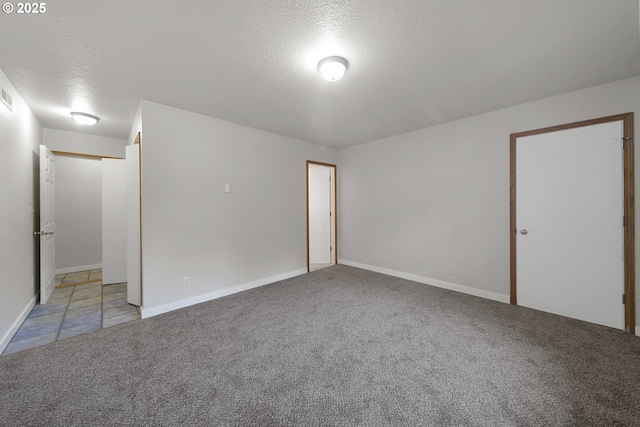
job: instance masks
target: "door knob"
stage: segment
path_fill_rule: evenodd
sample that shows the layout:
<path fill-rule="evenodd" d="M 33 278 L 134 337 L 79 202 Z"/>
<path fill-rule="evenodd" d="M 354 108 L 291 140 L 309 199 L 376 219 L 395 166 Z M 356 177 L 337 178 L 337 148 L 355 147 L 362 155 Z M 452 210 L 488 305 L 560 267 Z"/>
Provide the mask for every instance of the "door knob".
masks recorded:
<path fill-rule="evenodd" d="M 520 232 L 520 234 L 525 235 L 529 234 L 527 233 L 529 232 L 525 229 L 521 229 Z"/>
<path fill-rule="evenodd" d="M 34 236 L 42 236 L 46 234 L 46 232 L 44 231 L 35 231 L 33 232 Z"/>

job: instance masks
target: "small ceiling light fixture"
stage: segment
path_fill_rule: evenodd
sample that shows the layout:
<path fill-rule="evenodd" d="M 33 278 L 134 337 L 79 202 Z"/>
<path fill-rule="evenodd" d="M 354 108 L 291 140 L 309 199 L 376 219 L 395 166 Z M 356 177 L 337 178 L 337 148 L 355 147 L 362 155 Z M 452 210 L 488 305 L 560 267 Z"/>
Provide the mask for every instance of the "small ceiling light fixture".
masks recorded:
<path fill-rule="evenodd" d="M 89 126 L 93 126 L 94 125 L 98 122 L 99 118 L 95 116 L 89 114 L 78 112 L 71 112 L 72 117 L 74 121 L 78 124 Z"/>
<path fill-rule="evenodd" d="M 346 59 L 338 56 L 333 56 L 322 59 L 318 64 L 318 69 L 322 75 L 326 80 L 334 82 L 340 80 L 344 75 L 348 66 L 348 63 Z"/>

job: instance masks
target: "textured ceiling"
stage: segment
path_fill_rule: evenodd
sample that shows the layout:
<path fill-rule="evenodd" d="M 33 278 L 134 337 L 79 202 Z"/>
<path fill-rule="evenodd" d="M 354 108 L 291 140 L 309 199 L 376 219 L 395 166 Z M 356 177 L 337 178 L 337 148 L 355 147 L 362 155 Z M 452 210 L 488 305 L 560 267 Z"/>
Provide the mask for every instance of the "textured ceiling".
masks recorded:
<path fill-rule="evenodd" d="M 39 15 L 0 14 L 0 66 L 44 126 L 126 139 L 140 99 L 145 99 L 288 136 L 335 147 L 348 146 L 603 83 L 640 75 L 639 0 L 237 0 L 176 1 L 158 0 L 120 0 L 98 1 L 60 0 L 47 3 L 47 12 Z M 351 64 L 344 78 L 336 83 L 323 81 L 316 68 L 319 59 L 332 55 L 344 56 Z M 102 118 L 94 128 L 74 127 L 67 113 L 72 110 L 83 110 Z"/>

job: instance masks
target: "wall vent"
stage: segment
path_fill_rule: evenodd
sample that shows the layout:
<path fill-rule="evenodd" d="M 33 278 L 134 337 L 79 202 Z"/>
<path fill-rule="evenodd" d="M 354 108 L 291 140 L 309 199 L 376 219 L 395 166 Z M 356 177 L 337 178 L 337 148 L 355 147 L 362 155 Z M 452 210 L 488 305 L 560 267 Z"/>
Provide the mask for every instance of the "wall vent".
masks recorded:
<path fill-rule="evenodd" d="M 12 100 L 8 93 L 3 89 L 1 91 L 1 100 L 7 107 L 11 112 L 12 110 Z"/>

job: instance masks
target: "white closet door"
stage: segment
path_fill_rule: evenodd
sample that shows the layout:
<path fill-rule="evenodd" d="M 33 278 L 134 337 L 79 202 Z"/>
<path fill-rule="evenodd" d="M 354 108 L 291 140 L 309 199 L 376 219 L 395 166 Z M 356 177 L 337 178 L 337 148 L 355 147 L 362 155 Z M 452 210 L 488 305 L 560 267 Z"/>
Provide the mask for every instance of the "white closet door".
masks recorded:
<path fill-rule="evenodd" d="M 517 297 L 519 305 L 620 329 L 623 329 L 623 216 L 622 121 L 600 124 L 518 138 L 516 142 L 517 240 Z"/>

